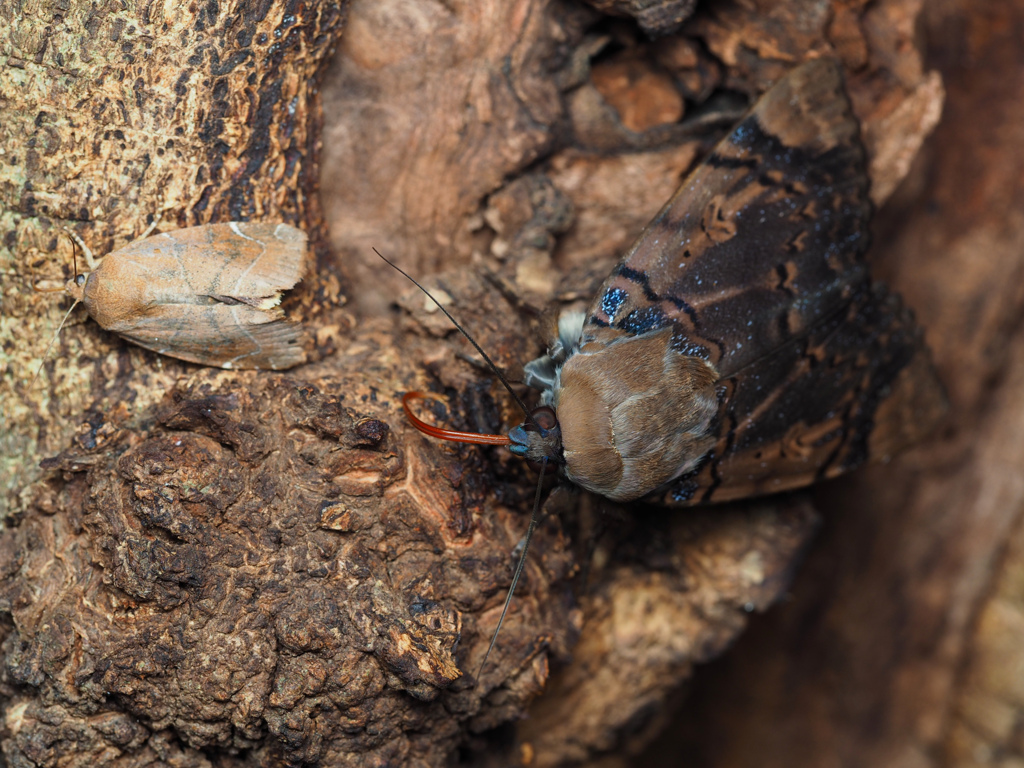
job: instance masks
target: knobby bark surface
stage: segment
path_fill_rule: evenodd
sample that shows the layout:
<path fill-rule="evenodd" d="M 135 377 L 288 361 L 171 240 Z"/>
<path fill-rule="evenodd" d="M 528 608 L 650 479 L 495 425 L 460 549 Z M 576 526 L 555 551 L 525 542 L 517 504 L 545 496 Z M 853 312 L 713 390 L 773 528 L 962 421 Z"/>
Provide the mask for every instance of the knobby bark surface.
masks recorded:
<path fill-rule="evenodd" d="M 427 282 L 513 380 L 542 348 L 557 308 L 587 299 L 622 251 L 707 148 L 769 83 L 812 52 L 841 58 L 871 157 L 874 199 L 883 204 L 900 183 L 940 113 L 944 87 L 917 51 L 919 2 L 707 4 L 689 15 L 688 3 L 473 2 L 440 5 L 390 0 L 354 3 L 341 39 L 345 8 L 327 4 L 71 10 L 53 4 L 32 15 L 6 5 L 5 87 L 2 192 L 4 231 L 4 398 L 14 407 L 3 447 L 9 526 L 0 536 L 0 742 L 11 765 L 448 764 L 457 758 L 469 764 L 626 762 L 655 735 L 681 682 L 737 639 L 750 617 L 783 595 L 820 518 L 805 495 L 672 514 L 555 493 L 491 663 L 478 675 L 532 503 L 532 473 L 501 450 L 438 445 L 406 426 L 400 394 L 414 388 L 440 394 L 423 405 L 436 422 L 490 433 L 518 422 L 519 413 L 443 317 L 371 254 L 372 245 Z M 27 386 L 60 308 L 31 292 L 31 281 L 61 273 L 59 225 L 71 221 L 97 252 L 130 239 L 160 209 L 168 227 L 247 218 L 288 220 L 310 231 L 315 267 L 288 307 L 315 332 L 310 364 L 284 374 L 208 371 L 137 350 L 86 321 L 71 326 L 34 388 Z M 956 466 L 945 442 L 820 496 L 826 524 L 852 517 L 852 497 L 865 531 L 888 509 L 949 503 L 933 483 Z M 944 283 L 921 247 L 915 260 L 890 247 L 874 259 L 931 327 L 947 329 L 934 345 L 952 390 L 980 402 L 986 390 L 952 364 L 953 343 L 969 332 L 938 311 L 958 290 L 968 302 L 987 284 Z M 715 738 L 742 740 L 727 688 L 716 703 Z M 972 327 L 982 345 L 1013 316 L 1009 297 Z M 640 30 L 683 22 L 680 32 L 652 40 Z M 759 682 L 757 692 L 789 693 L 783 677 Z M 921 184 L 898 198 L 906 210 L 924 197 Z M 730 683 L 733 697 L 753 691 L 739 675 Z"/>

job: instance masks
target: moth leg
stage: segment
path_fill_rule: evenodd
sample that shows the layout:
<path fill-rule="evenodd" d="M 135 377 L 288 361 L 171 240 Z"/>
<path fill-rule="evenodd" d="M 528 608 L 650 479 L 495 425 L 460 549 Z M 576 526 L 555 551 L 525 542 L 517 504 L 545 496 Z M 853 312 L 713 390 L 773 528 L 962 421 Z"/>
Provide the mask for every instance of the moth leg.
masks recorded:
<path fill-rule="evenodd" d="M 136 237 L 132 242 L 143 240 L 153 234 L 161 221 L 164 210 L 163 208 L 155 213 L 153 220 L 143 232 L 143 233 Z"/>
<path fill-rule="evenodd" d="M 588 595 L 592 570 L 601 571 L 614 546 L 615 537 L 608 534 L 621 533 L 629 518 L 619 505 L 611 504 L 605 498 L 592 494 L 585 494 L 579 510 L 578 529 L 581 537 L 578 548 L 581 565 L 575 593 L 579 596 Z"/>
<path fill-rule="evenodd" d="M 537 522 L 539 526 L 551 516 L 562 518 L 575 504 L 578 495 L 567 486 L 557 485 L 551 492 L 540 508 Z M 524 536 L 517 543 L 512 552 L 514 559 L 519 559 L 526 544 L 526 537 Z"/>

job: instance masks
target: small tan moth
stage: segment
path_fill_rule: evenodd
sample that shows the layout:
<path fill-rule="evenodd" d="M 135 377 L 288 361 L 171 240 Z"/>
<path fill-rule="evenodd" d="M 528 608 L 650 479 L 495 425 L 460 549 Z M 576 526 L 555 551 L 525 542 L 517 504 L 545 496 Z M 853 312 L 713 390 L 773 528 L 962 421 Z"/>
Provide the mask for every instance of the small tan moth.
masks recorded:
<path fill-rule="evenodd" d="M 305 232 L 286 224 L 234 222 L 185 228 L 140 239 L 97 260 L 77 235 L 71 235 L 84 251 L 89 271 L 66 282 L 64 289 L 101 326 L 150 351 L 191 362 L 228 369 L 287 369 L 304 361 L 300 325 L 286 321 L 279 306 L 282 292 L 293 287 L 303 278 L 307 239 Z"/>

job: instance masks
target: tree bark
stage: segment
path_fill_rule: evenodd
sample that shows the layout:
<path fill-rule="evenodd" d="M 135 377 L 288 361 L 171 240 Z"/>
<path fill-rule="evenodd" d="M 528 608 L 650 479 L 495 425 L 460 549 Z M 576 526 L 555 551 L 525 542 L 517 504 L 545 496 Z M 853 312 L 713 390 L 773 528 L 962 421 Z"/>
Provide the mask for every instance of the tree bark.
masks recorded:
<path fill-rule="evenodd" d="M 49 294 L 33 292 L 36 282 L 72 277 L 72 248 L 61 227 L 73 229 L 99 257 L 139 236 L 158 214 L 164 229 L 249 219 L 291 222 L 308 231 L 319 279 L 309 280 L 292 300 L 295 316 L 343 302 L 345 279 L 342 271 L 331 267 L 318 195 L 318 156 L 322 117 L 317 83 L 343 25 L 345 4 L 319 3 L 299 11 L 283 3 L 229 3 L 175 10 L 147 2 L 130 8 L 105 7 L 73 8 L 56 1 L 27 8 L 14 2 L 0 6 L 5 38 L 0 137 L 4 161 L 0 177 L 0 260 L 5 277 L 2 394 L 7 425 L 0 439 L 3 516 L 24 509 L 39 461 L 62 450 L 87 414 L 122 412 L 133 418 L 153 405 L 187 367 L 169 358 L 151 356 L 98 329 L 79 308 L 38 376 L 34 378 L 68 305 Z M 322 347 L 330 348 L 332 317 L 323 318 Z"/>
<path fill-rule="evenodd" d="M 707 149 L 760 91 L 811 52 L 840 56 L 865 131 L 876 203 L 890 197 L 938 117 L 943 89 L 915 48 L 916 2 L 794 2 L 700 7 L 677 34 L 650 40 L 633 25 L 580 4 L 550 0 L 433 5 L 397 0 L 355 4 L 338 56 L 319 88 L 322 65 L 342 26 L 343 6 L 199 7 L 166 19 L 154 8 L 88 15 L 8 16 L 13 66 L 37 87 L 5 92 L 5 111 L 36 136 L 24 152 L 10 127 L 3 193 L 8 265 L 24 284 L 60 271 L 33 260 L 59 249 L 55 220 L 75 221 L 90 244 L 128 241 L 150 214 L 167 207 L 167 227 L 248 218 L 288 220 L 310 232 L 317 268 L 287 309 L 313 329 L 320 360 L 284 375 L 203 370 L 132 348 L 89 323 L 74 326 L 34 391 L 25 389 L 46 334 L 6 361 L 5 387 L 20 408 L 4 445 L 12 522 L 0 538 L 3 752 L 12 765 L 448 764 L 458 748 L 466 763 L 555 765 L 625 758 L 651 740 L 681 682 L 739 637 L 749 618 L 782 596 L 820 519 L 805 494 L 683 513 L 635 506 L 625 510 L 558 493 L 531 549 L 529 565 L 489 665 L 477 674 L 498 615 L 533 498 L 532 475 L 500 449 L 441 446 L 407 427 L 399 402 L 405 390 L 433 390 L 433 419 L 491 433 L 521 417 L 446 320 L 372 253 L 372 245 L 427 282 L 513 380 L 546 343 L 548 319 L 559 306 L 588 299 L 616 259 Z M 865 494 L 925 493 L 930 465 L 918 456 L 860 481 Z M 30 320 L 49 305 L 19 289 L 9 315 Z M 882 265 L 903 290 L 917 278 L 892 255 Z M 320 98 L 324 103 L 321 208 L 316 195 Z M 589 542 L 590 517 L 613 534 Z M 513 739 L 494 727 L 520 719 Z M 839 502 L 825 495 L 826 521 Z M 49 456 L 39 481 L 31 468 Z"/>

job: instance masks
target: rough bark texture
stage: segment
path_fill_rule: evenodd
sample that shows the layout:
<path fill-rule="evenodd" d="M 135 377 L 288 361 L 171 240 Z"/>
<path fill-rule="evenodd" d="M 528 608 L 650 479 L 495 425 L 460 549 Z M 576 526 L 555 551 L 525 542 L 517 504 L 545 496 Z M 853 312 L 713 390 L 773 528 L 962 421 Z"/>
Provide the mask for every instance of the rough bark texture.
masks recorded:
<path fill-rule="evenodd" d="M 650 42 L 627 25 L 605 21 L 570 3 L 476 4 L 473 13 L 423 13 L 418 5 L 399 3 L 357 7 L 326 101 L 331 120 L 324 138 L 327 162 L 357 167 L 366 182 L 342 188 L 325 179 L 324 197 L 337 248 L 350 255 L 360 280 L 388 282 L 388 289 L 355 297 L 365 312 L 379 311 L 382 294 L 408 293 L 401 280 L 366 258 L 374 244 L 420 275 L 453 264 L 437 284 L 453 299 L 460 317 L 514 377 L 549 329 L 547 321 L 521 326 L 524 317 L 551 315 L 553 304 L 588 298 L 613 261 L 668 196 L 720 127 L 731 122 L 747 103 L 720 92 L 724 87 L 754 95 L 809 51 L 834 51 L 851 71 L 849 83 L 872 160 L 873 197 L 881 204 L 905 176 L 911 160 L 940 114 L 943 92 L 939 74 L 926 72 L 914 43 L 917 3 L 862 4 L 715 4 L 697 13 L 680 35 Z M 723 649 L 741 625 L 737 608 L 762 604 L 749 587 L 743 600 L 734 600 L 739 559 L 725 558 L 728 579 L 713 578 L 713 596 L 685 578 L 685 564 L 674 579 L 632 578 L 628 569 L 614 569 L 582 599 L 585 626 L 571 665 L 558 675 L 514 740 L 520 757 L 541 765 L 558 765 L 639 748 L 652 729 L 652 713 L 688 675 L 692 664 Z M 809 527 L 781 514 L 773 522 L 751 517 L 744 528 L 753 545 L 734 540 L 719 552 L 798 552 Z M 506 313 L 462 286 L 466 263 L 513 300 L 519 311 Z M 461 372 L 434 363 L 429 370 L 445 388 L 465 388 L 468 366 Z M 681 110 L 662 97 L 666 79 L 688 100 Z M 701 561 L 696 549 L 681 545 L 670 560 L 682 564 Z M 451 334 L 446 319 L 435 313 L 423 328 L 433 334 Z M 474 760 L 494 759 L 495 744 L 477 742 Z M 390 33 L 394 43 L 386 58 L 370 43 Z M 699 518 L 680 514 L 665 524 L 688 530 Z M 392 155 L 401 149 L 400 167 L 361 159 Z M 418 42 L 446 36 L 458 41 L 442 50 Z M 768 583 L 789 571 L 768 557 Z M 708 627 L 691 619 L 693 612 L 717 617 Z M 657 637 L 661 619 L 680 635 Z M 414 293 L 405 306 L 423 307 L 424 298 Z M 650 615 L 615 607 L 652 606 Z M 563 90 L 562 101 L 551 101 L 551 88 Z M 411 41 L 392 32 L 416 29 Z M 793 531 L 787 539 L 773 525 Z"/>
<path fill-rule="evenodd" d="M 3 685 L 9 698 L 5 751 L 14 765 L 57 762 L 144 765 L 157 758 L 202 766 L 205 754 L 243 752 L 238 764 L 319 762 L 330 764 L 441 764 L 464 723 L 479 714 L 479 691 L 460 683 L 455 653 L 462 633 L 462 611 L 477 612 L 500 585 L 486 582 L 518 538 L 471 477 L 460 483 L 457 474 L 472 469 L 460 456 L 401 450 L 389 433 L 394 401 L 378 395 L 412 374 L 385 350 L 388 336 L 366 329 L 363 348 L 341 358 L 350 374 L 310 378 L 314 385 L 280 377 L 201 371 L 176 383 L 155 413 L 151 430 L 123 429 L 113 421 L 95 424 L 94 434 L 46 464 L 61 473 L 39 499 L 46 516 L 31 515 L 3 541 L 4 603 L 16 623 L 6 642 Z M 534 652 L 509 677 L 522 696 L 539 691 L 545 667 L 536 636 L 513 621 L 506 640 L 531 645 Z M 539 537 L 540 562 L 529 574 L 542 595 L 551 591 L 540 583 L 563 578 L 571 560 L 558 533 Z M 567 596 L 520 607 L 534 621 L 569 627 Z M 417 480 L 431 472 L 449 480 L 445 497 L 428 496 L 439 489 Z M 479 653 L 458 661 L 478 665 Z M 470 516 L 482 521 L 468 531 Z"/>
<path fill-rule="evenodd" d="M 664 34 L 677 30 L 682 23 L 693 14 L 697 0 L 587 0 L 596 8 L 604 12 L 633 17 L 644 31 L 653 36 Z"/>
<path fill-rule="evenodd" d="M 4 92 L 5 110 L 48 141 L 47 120 L 61 120 L 50 155 L 6 138 L 3 183 L 5 246 L 5 318 L 18 318 L 33 346 L 5 341 L 5 397 L 20 405 L 4 443 L 9 502 L 19 513 L 0 537 L 0 742 L 10 765 L 444 765 L 459 747 L 464 764 L 624 764 L 654 736 L 680 683 L 736 639 L 748 618 L 782 596 L 819 519 L 803 496 L 672 515 L 557 495 L 531 550 L 529 566 L 490 664 L 476 679 L 532 502 L 531 473 L 500 450 L 437 445 L 406 426 L 398 396 L 411 388 L 443 395 L 427 405 L 436 421 L 491 433 L 519 417 L 444 318 L 371 254 L 373 245 L 428 282 L 512 378 L 542 347 L 553 308 L 589 297 L 616 257 L 674 190 L 682 176 L 758 92 L 811 51 L 842 59 L 871 156 L 874 198 L 881 204 L 899 184 L 942 108 L 942 80 L 925 69 L 915 44 L 919 2 L 714 3 L 699 8 L 678 34 L 651 41 L 632 24 L 581 4 L 551 0 L 434 4 L 392 0 L 355 4 L 339 55 L 324 80 L 323 205 L 338 263 L 320 245 L 316 279 L 295 301 L 324 345 L 344 329 L 337 354 L 287 374 L 210 372 L 135 350 L 87 323 L 73 327 L 32 393 L 25 388 L 45 343 L 29 281 L 59 272 L 57 232 L 43 217 L 90 222 L 80 233 L 93 244 L 125 241 L 159 208 L 177 225 L 236 218 L 282 218 L 322 232 L 315 191 L 317 72 L 341 25 L 336 6 L 269 7 L 228 26 L 238 11 L 223 5 L 185 11 L 165 25 L 148 10 L 64 18 L 48 26 L 3 5 L 10 47 L 39 90 Z M 959 575 L 927 552 L 901 553 L 928 525 L 932 506 L 947 510 L 945 537 L 954 541 L 967 521 L 951 500 L 964 457 L 981 483 L 999 451 L 975 451 L 962 414 L 960 437 L 822 494 L 829 548 L 846 544 L 835 526 L 851 520 L 863 546 L 847 551 L 848 581 L 819 579 L 817 600 L 843 602 L 873 566 L 875 591 L 856 598 L 851 615 L 829 614 L 854 645 L 864 627 L 890 631 L 902 610 L 929 603 L 929 571 L 951 589 Z M 886 248 L 876 260 L 931 328 L 957 403 L 1009 433 L 1001 402 L 982 385 L 1009 369 L 1008 332 L 1020 298 L 995 257 L 970 285 L 950 276 L 973 252 L 949 244 L 985 213 L 979 192 L 972 208 L 938 227 L 891 231 L 904 249 Z M 748 651 L 723 690 L 703 693 L 707 714 L 686 749 L 727 765 L 787 753 L 820 765 L 832 731 L 849 727 L 843 754 L 860 763 L 858 719 L 833 709 L 819 719 L 819 736 L 745 752 L 742 743 L 793 690 L 786 663 L 805 679 L 808 706 L 832 684 L 827 621 L 810 641 L 795 633 L 805 613 L 756 632 L 771 654 Z M 882 703 L 894 687 L 911 699 L 929 678 L 916 653 L 937 630 L 926 622 L 913 628 L 912 652 L 891 655 L 891 687 L 865 681 L 871 667 L 835 664 Z M 132 28 L 160 63 L 123 80 L 125 37 Z M 71 77 L 72 54 L 43 39 L 112 40 L 122 47 L 73 44 L 93 57 Z M 351 284 L 352 318 L 323 311 Z M 916 210 L 929 187 L 919 184 L 899 196 L 901 210 Z M 876 559 L 867 533 L 888 521 L 892 533 Z M 977 308 L 974 325 L 940 314 L 958 303 Z M 986 233 L 1008 255 L 1015 229 Z M 984 373 L 968 373 L 952 363 L 956 349 Z M 39 456 L 52 456 L 42 481 L 30 482 Z M 974 604 L 964 597 L 960 625 L 963 642 Z M 736 708 L 755 692 L 764 708 Z M 892 609 L 874 616 L 872 598 Z"/>
<path fill-rule="evenodd" d="M 0 273 L 4 274 L 3 324 L 0 328 L 0 395 L 7 427 L 0 435 L 0 516 L 23 509 L 39 460 L 62 449 L 85 411 L 107 412 L 120 403 L 142 414 L 188 366 L 167 358 L 155 358 L 98 329 L 79 308 L 62 334 L 37 380 L 34 376 L 69 304 L 56 294 L 34 293 L 37 281 L 68 278 L 72 275 L 71 247 L 61 227 L 73 228 L 99 257 L 135 238 L 162 212 L 164 229 L 246 219 L 292 222 L 308 231 L 316 259 L 323 267 L 328 255 L 317 189 L 321 114 L 316 84 L 342 29 L 345 3 L 315 3 L 298 8 L 288 3 L 213 3 L 189 8 L 145 2 L 129 7 L 59 2 L 0 3 L 2 77 L 0 81 L 0 233 Z M 340 302 L 343 292 L 337 270 L 320 270 L 291 301 L 295 316 Z M 322 347 L 327 345 L 337 318 L 319 316 Z"/>

